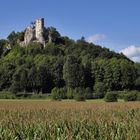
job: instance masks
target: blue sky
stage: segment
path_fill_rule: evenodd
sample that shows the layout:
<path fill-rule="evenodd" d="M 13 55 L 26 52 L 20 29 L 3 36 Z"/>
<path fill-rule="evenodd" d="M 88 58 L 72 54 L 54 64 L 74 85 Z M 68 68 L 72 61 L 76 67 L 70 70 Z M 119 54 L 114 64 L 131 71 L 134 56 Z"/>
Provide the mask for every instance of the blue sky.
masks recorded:
<path fill-rule="evenodd" d="M 90 42 L 94 42 L 95 44 L 99 44 L 110 49 L 118 52 L 122 51 L 126 55 L 132 59 L 136 61 L 140 61 L 140 15 L 139 17 L 140 11 L 140 0 L 1 0 L 0 9 L 0 38 L 6 38 L 8 34 L 12 31 L 21 31 L 25 29 L 30 23 L 32 21 L 39 17 L 45 17 L 45 27 L 52 26 L 56 27 L 59 32 L 63 35 L 69 36 L 70 38 L 77 39 L 81 38 L 81 36 L 85 36 L 86 40 Z M 130 55 L 130 51 L 132 52 Z"/>

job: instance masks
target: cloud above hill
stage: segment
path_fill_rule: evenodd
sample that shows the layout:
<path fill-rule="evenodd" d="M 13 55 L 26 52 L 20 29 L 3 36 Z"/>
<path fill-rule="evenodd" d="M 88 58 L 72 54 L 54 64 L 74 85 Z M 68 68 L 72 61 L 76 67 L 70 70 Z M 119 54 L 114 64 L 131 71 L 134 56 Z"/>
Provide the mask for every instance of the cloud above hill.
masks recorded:
<path fill-rule="evenodd" d="M 86 38 L 87 42 L 91 43 L 95 43 L 100 41 L 106 38 L 107 37 L 103 34 L 96 34 L 91 36 L 90 35 L 87 39 Z"/>
<path fill-rule="evenodd" d="M 140 62 L 140 47 L 136 47 L 135 45 L 132 45 L 120 51 L 122 53 L 131 59 L 136 62 Z"/>

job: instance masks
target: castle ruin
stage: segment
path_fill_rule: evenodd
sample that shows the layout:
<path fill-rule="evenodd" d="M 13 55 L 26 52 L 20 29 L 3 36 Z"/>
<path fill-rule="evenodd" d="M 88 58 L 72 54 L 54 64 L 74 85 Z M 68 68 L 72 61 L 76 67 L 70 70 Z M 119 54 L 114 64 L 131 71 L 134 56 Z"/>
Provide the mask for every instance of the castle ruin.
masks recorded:
<path fill-rule="evenodd" d="M 45 46 L 45 41 L 43 33 L 44 35 L 44 18 L 38 18 L 40 19 L 36 19 L 35 24 L 35 26 L 33 23 L 33 26 L 30 26 L 26 28 L 24 37 L 24 41 L 20 43 L 22 47 L 23 46 L 27 46 L 28 44 L 32 42 L 36 42 L 40 43 Z"/>
<path fill-rule="evenodd" d="M 44 32 L 44 20 L 42 17 L 41 19 L 37 19 L 36 22 L 36 26 L 35 27 L 36 29 L 35 34 L 36 38 L 39 42 L 43 42 L 44 40 L 43 34 Z"/>

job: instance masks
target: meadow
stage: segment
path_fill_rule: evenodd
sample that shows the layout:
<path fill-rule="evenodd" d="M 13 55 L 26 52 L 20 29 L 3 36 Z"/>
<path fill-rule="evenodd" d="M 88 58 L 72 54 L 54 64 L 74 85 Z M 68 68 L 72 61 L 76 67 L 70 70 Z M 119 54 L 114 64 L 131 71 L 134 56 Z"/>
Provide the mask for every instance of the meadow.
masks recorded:
<path fill-rule="evenodd" d="M 35 100 L 0 100 L 0 140 L 140 140 L 140 102 L 130 102 L 106 103 L 102 101 L 89 101 L 83 102 L 67 101 L 55 102 L 57 101 Z"/>

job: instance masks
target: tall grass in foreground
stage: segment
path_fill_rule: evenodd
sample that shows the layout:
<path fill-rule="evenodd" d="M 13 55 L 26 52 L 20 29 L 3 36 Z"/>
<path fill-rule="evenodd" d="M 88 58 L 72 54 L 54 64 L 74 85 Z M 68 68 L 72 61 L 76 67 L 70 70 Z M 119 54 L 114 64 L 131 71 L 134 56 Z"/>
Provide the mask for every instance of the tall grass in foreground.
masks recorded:
<path fill-rule="evenodd" d="M 136 102 L 137 103 L 108 103 L 110 104 L 104 103 L 91 103 L 61 102 L 62 103 L 56 102 L 35 101 L 21 102 L 14 102 L 6 101 L 0 103 L 0 139 L 3 140 L 140 140 L 140 103 Z"/>

